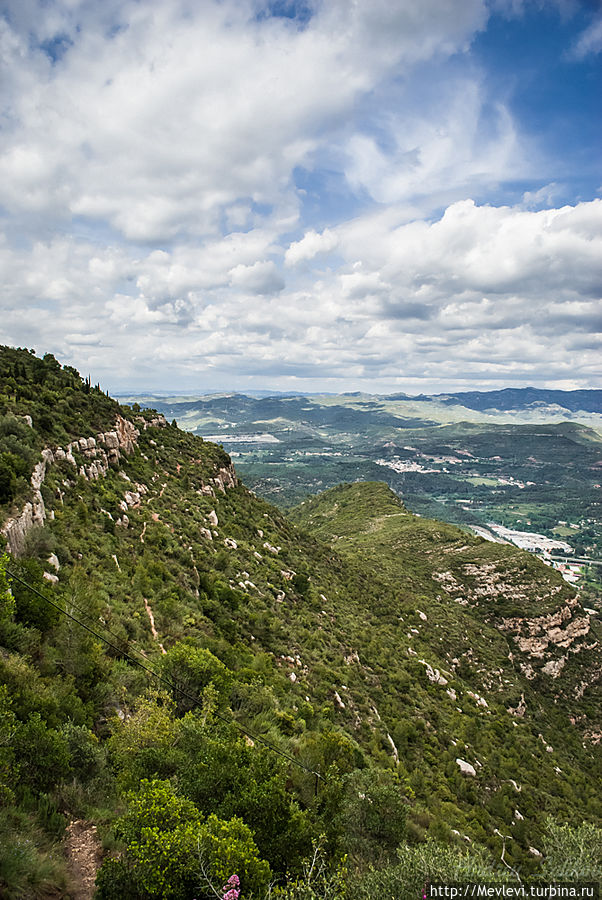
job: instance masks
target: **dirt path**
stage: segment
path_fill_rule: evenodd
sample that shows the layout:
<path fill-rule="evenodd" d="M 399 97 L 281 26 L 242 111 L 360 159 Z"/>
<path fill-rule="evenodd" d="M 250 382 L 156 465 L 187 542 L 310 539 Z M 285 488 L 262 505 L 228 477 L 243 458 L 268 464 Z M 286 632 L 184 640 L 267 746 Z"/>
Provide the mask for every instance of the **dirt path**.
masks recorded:
<path fill-rule="evenodd" d="M 83 820 L 75 820 L 66 828 L 65 847 L 69 871 L 73 881 L 74 888 L 70 894 L 71 900 L 92 900 L 94 893 L 96 875 L 101 863 L 102 855 L 102 849 L 96 833 L 96 826 Z"/>

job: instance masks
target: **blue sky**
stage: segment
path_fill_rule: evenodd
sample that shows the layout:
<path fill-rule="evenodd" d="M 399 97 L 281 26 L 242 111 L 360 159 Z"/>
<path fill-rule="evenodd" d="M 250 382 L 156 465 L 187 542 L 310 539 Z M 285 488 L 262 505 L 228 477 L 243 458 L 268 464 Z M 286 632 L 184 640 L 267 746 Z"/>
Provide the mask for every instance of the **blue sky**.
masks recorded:
<path fill-rule="evenodd" d="M 294 389 L 299 390 L 438 391 L 524 385 L 568 388 L 599 387 L 602 266 L 601 131 L 602 12 L 598 3 L 570 0 L 311 0 L 104 0 L 5 0 L 0 6 L 1 99 L 0 188 L 1 342 L 52 352 L 112 390 Z"/>

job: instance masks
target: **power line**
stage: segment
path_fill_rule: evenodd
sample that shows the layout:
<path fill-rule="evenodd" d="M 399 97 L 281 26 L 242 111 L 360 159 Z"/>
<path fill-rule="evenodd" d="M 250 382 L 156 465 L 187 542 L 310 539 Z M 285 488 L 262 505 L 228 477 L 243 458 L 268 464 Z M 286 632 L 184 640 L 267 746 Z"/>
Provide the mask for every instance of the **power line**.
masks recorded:
<path fill-rule="evenodd" d="M 171 682 L 159 673 L 133 656 L 124 649 L 114 644 L 101 634 L 80 620 L 26 581 L 13 573 L 7 567 L 6 572 L 13 579 L 61 613 L 66 616 L 122 656 L 174 691 L 179 692 L 184 697 L 192 702 L 194 706 L 200 706 L 203 701 L 201 697 L 192 695 L 179 685 Z M 251 732 L 233 719 L 225 717 L 215 710 L 212 714 L 226 724 L 234 727 L 253 741 L 257 741 L 273 752 L 315 777 L 317 794 L 318 780 L 323 780 L 324 776 L 305 765 L 264 738 Z M 92 617 L 73 603 L 72 606 L 88 618 Z M 126 644 L 132 652 L 142 655 L 140 651 Z M 108 632 L 118 641 L 119 637 L 105 627 Z"/>

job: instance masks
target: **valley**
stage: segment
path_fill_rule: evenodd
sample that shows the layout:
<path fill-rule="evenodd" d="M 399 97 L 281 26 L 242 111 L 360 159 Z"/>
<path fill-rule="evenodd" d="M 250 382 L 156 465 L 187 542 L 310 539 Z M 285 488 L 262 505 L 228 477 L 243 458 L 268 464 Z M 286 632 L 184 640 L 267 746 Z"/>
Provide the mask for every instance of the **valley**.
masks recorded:
<path fill-rule="evenodd" d="M 398 398 L 350 395 L 303 397 L 251 397 L 240 395 L 221 395 L 192 398 L 152 398 L 154 405 L 185 428 L 227 446 L 248 487 L 286 510 L 311 495 L 344 482 L 383 480 L 417 514 L 435 517 L 485 536 L 509 541 L 541 553 L 551 565 L 566 566 L 563 560 L 553 560 L 545 548 L 577 556 L 582 563 L 566 576 L 591 590 L 601 590 L 602 534 L 602 421 L 599 392 L 553 392 L 525 390 L 484 394 L 454 395 L 442 398 Z M 540 536 L 534 541 L 520 536 L 523 532 Z M 511 409 L 493 408 L 493 403 L 512 405 Z"/>

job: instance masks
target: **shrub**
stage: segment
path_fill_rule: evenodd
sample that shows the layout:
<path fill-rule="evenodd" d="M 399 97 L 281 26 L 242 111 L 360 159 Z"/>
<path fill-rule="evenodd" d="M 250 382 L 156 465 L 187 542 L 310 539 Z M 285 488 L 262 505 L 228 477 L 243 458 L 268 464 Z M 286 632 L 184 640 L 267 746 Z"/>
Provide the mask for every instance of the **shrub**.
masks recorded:
<path fill-rule="evenodd" d="M 232 677 L 227 667 L 208 650 L 179 643 L 165 653 L 161 661 L 162 675 L 174 686 L 173 693 L 179 713 L 183 714 L 196 706 L 194 698 L 200 697 L 205 688 L 212 684 L 217 694 L 218 704 L 224 706 L 228 701 Z M 187 696 L 183 696 L 182 690 Z"/>
<path fill-rule="evenodd" d="M 343 793 L 337 823 L 342 835 L 343 849 L 357 858 L 370 862 L 390 858 L 404 838 L 406 831 L 407 804 L 402 787 L 394 774 L 387 770 L 357 770 L 344 778 Z"/>
<path fill-rule="evenodd" d="M 563 880 L 602 881 L 602 829 L 586 822 L 576 827 L 547 820 L 544 838 L 544 854 L 545 858 L 542 870 L 543 877 L 550 880 Z"/>
<path fill-rule="evenodd" d="M 16 756 L 20 764 L 21 783 L 29 787 L 35 792 L 47 792 L 70 773 L 70 758 L 68 740 L 58 731 L 48 727 L 36 711 L 26 723 L 17 725 L 14 735 L 13 745 Z"/>
<path fill-rule="evenodd" d="M 127 844 L 120 857 L 105 860 L 97 878 L 97 897 L 101 900 L 110 900 L 121 897 L 149 900 L 188 900 L 195 888 L 206 888 L 208 882 L 213 888 L 222 884 L 236 871 L 245 895 L 260 894 L 267 886 L 271 877 L 269 865 L 259 858 L 250 829 L 239 819 L 223 821 L 212 815 L 204 822 L 193 803 L 177 795 L 169 782 L 144 780 L 138 792 L 129 794 L 130 808 L 117 824 L 116 833 Z"/>

